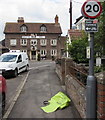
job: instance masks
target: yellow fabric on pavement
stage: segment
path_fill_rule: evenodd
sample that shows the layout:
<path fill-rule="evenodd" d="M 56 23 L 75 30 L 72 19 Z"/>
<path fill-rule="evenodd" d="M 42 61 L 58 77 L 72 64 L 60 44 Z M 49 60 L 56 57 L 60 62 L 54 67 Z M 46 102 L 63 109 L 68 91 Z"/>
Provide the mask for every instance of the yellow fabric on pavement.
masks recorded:
<path fill-rule="evenodd" d="M 70 101 L 71 101 L 64 93 L 60 92 L 59 91 L 56 95 L 51 98 L 52 99 L 48 101 L 49 103 L 50 104 L 44 107 L 41 107 L 42 110 L 47 113 L 53 112 L 57 110 L 58 108 L 61 109 L 69 105 Z"/>

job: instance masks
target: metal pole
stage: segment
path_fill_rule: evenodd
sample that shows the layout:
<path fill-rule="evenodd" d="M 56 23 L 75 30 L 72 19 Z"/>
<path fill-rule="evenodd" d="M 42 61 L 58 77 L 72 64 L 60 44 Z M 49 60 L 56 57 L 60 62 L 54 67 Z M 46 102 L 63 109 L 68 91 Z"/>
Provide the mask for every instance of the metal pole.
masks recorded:
<path fill-rule="evenodd" d="M 88 34 L 90 34 L 90 42 L 89 40 L 90 48 L 90 53 L 89 68 L 89 74 L 87 78 L 87 84 L 86 89 L 87 87 L 86 91 L 87 89 L 86 94 L 86 117 L 89 118 L 96 118 L 96 80 L 94 76 L 94 33 L 92 32 Z"/>
<path fill-rule="evenodd" d="M 70 16 L 70 29 L 72 29 L 72 0 L 70 0 L 70 6 L 69 10 Z"/>

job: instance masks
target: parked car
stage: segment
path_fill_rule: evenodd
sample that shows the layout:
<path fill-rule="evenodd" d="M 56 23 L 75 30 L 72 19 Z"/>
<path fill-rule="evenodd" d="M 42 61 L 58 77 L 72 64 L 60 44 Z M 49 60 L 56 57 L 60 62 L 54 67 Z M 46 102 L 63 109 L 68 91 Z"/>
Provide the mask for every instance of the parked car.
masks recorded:
<path fill-rule="evenodd" d="M 29 67 L 28 57 L 26 53 L 18 51 L 14 50 L 16 51 L 11 51 L 7 53 L 2 54 L 0 57 L 0 72 L 5 76 L 6 75 L 10 75 L 16 77 L 20 72 L 24 71 L 28 71 Z"/>
<path fill-rule="evenodd" d="M 4 113 L 5 109 L 6 99 L 6 80 L 1 74 L 0 77 L 0 119 Z"/>

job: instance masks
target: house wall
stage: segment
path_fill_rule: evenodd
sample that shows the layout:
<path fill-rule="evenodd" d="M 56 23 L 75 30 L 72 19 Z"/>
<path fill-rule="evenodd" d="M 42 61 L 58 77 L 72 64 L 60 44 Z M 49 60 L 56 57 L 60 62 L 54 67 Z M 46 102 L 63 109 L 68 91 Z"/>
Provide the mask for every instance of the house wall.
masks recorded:
<path fill-rule="evenodd" d="M 45 36 L 45 39 L 47 39 L 47 43 L 46 46 L 41 46 L 40 43 L 40 38 L 37 38 L 37 44 L 36 47 L 38 51 L 39 49 L 39 51 L 43 49 L 45 49 L 47 52 L 47 59 L 51 59 L 52 55 L 51 57 L 51 49 L 53 49 L 57 50 L 57 55 L 54 57 L 61 57 L 61 49 L 64 49 L 65 47 L 65 37 L 61 37 L 61 35 L 59 34 L 51 34 L 43 33 L 45 34 L 41 33 L 43 34 L 39 33 L 41 34 L 37 34 L 37 36 Z M 31 59 L 32 59 L 31 56 L 32 58 L 31 53 L 31 46 L 30 44 L 31 38 L 28 38 L 27 41 L 27 45 L 25 46 L 20 45 L 20 41 L 22 38 L 22 36 L 31 36 L 31 34 L 26 33 L 22 34 L 20 33 L 18 34 L 5 34 L 5 46 L 9 48 L 10 49 L 17 50 L 15 49 L 22 50 L 27 50 L 28 55 L 30 58 Z M 17 41 L 17 45 L 15 46 L 11 46 L 10 43 L 10 39 L 16 39 Z M 50 42 L 51 39 L 57 39 L 57 44 L 56 46 L 52 46 Z M 32 38 L 35 39 L 36 39 L 36 38 Z"/>
<path fill-rule="evenodd" d="M 85 19 L 83 17 L 81 20 L 76 23 L 76 28 L 79 30 L 85 30 Z"/>

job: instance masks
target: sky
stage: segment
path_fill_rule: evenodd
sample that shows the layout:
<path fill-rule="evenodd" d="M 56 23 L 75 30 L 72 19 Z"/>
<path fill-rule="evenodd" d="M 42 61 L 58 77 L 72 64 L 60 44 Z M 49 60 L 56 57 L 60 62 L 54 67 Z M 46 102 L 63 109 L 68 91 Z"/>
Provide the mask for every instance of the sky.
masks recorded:
<path fill-rule="evenodd" d="M 61 35 L 66 35 L 70 25 L 70 19 L 69 21 L 70 16 L 69 14 L 70 0 L 0 0 L 0 40 L 2 40 L 4 39 L 4 35 L 3 33 L 6 21 L 7 22 L 17 22 L 18 17 L 24 17 L 24 21 L 27 22 L 40 23 L 38 22 L 45 23 L 54 23 L 54 19 L 56 15 L 57 14 L 59 18 L 59 22 L 61 26 L 63 34 Z M 75 22 L 77 18 L 81 16 L 81 8 L 85 0 L 72 0 L 73 12 L 73 23 Z"/>

